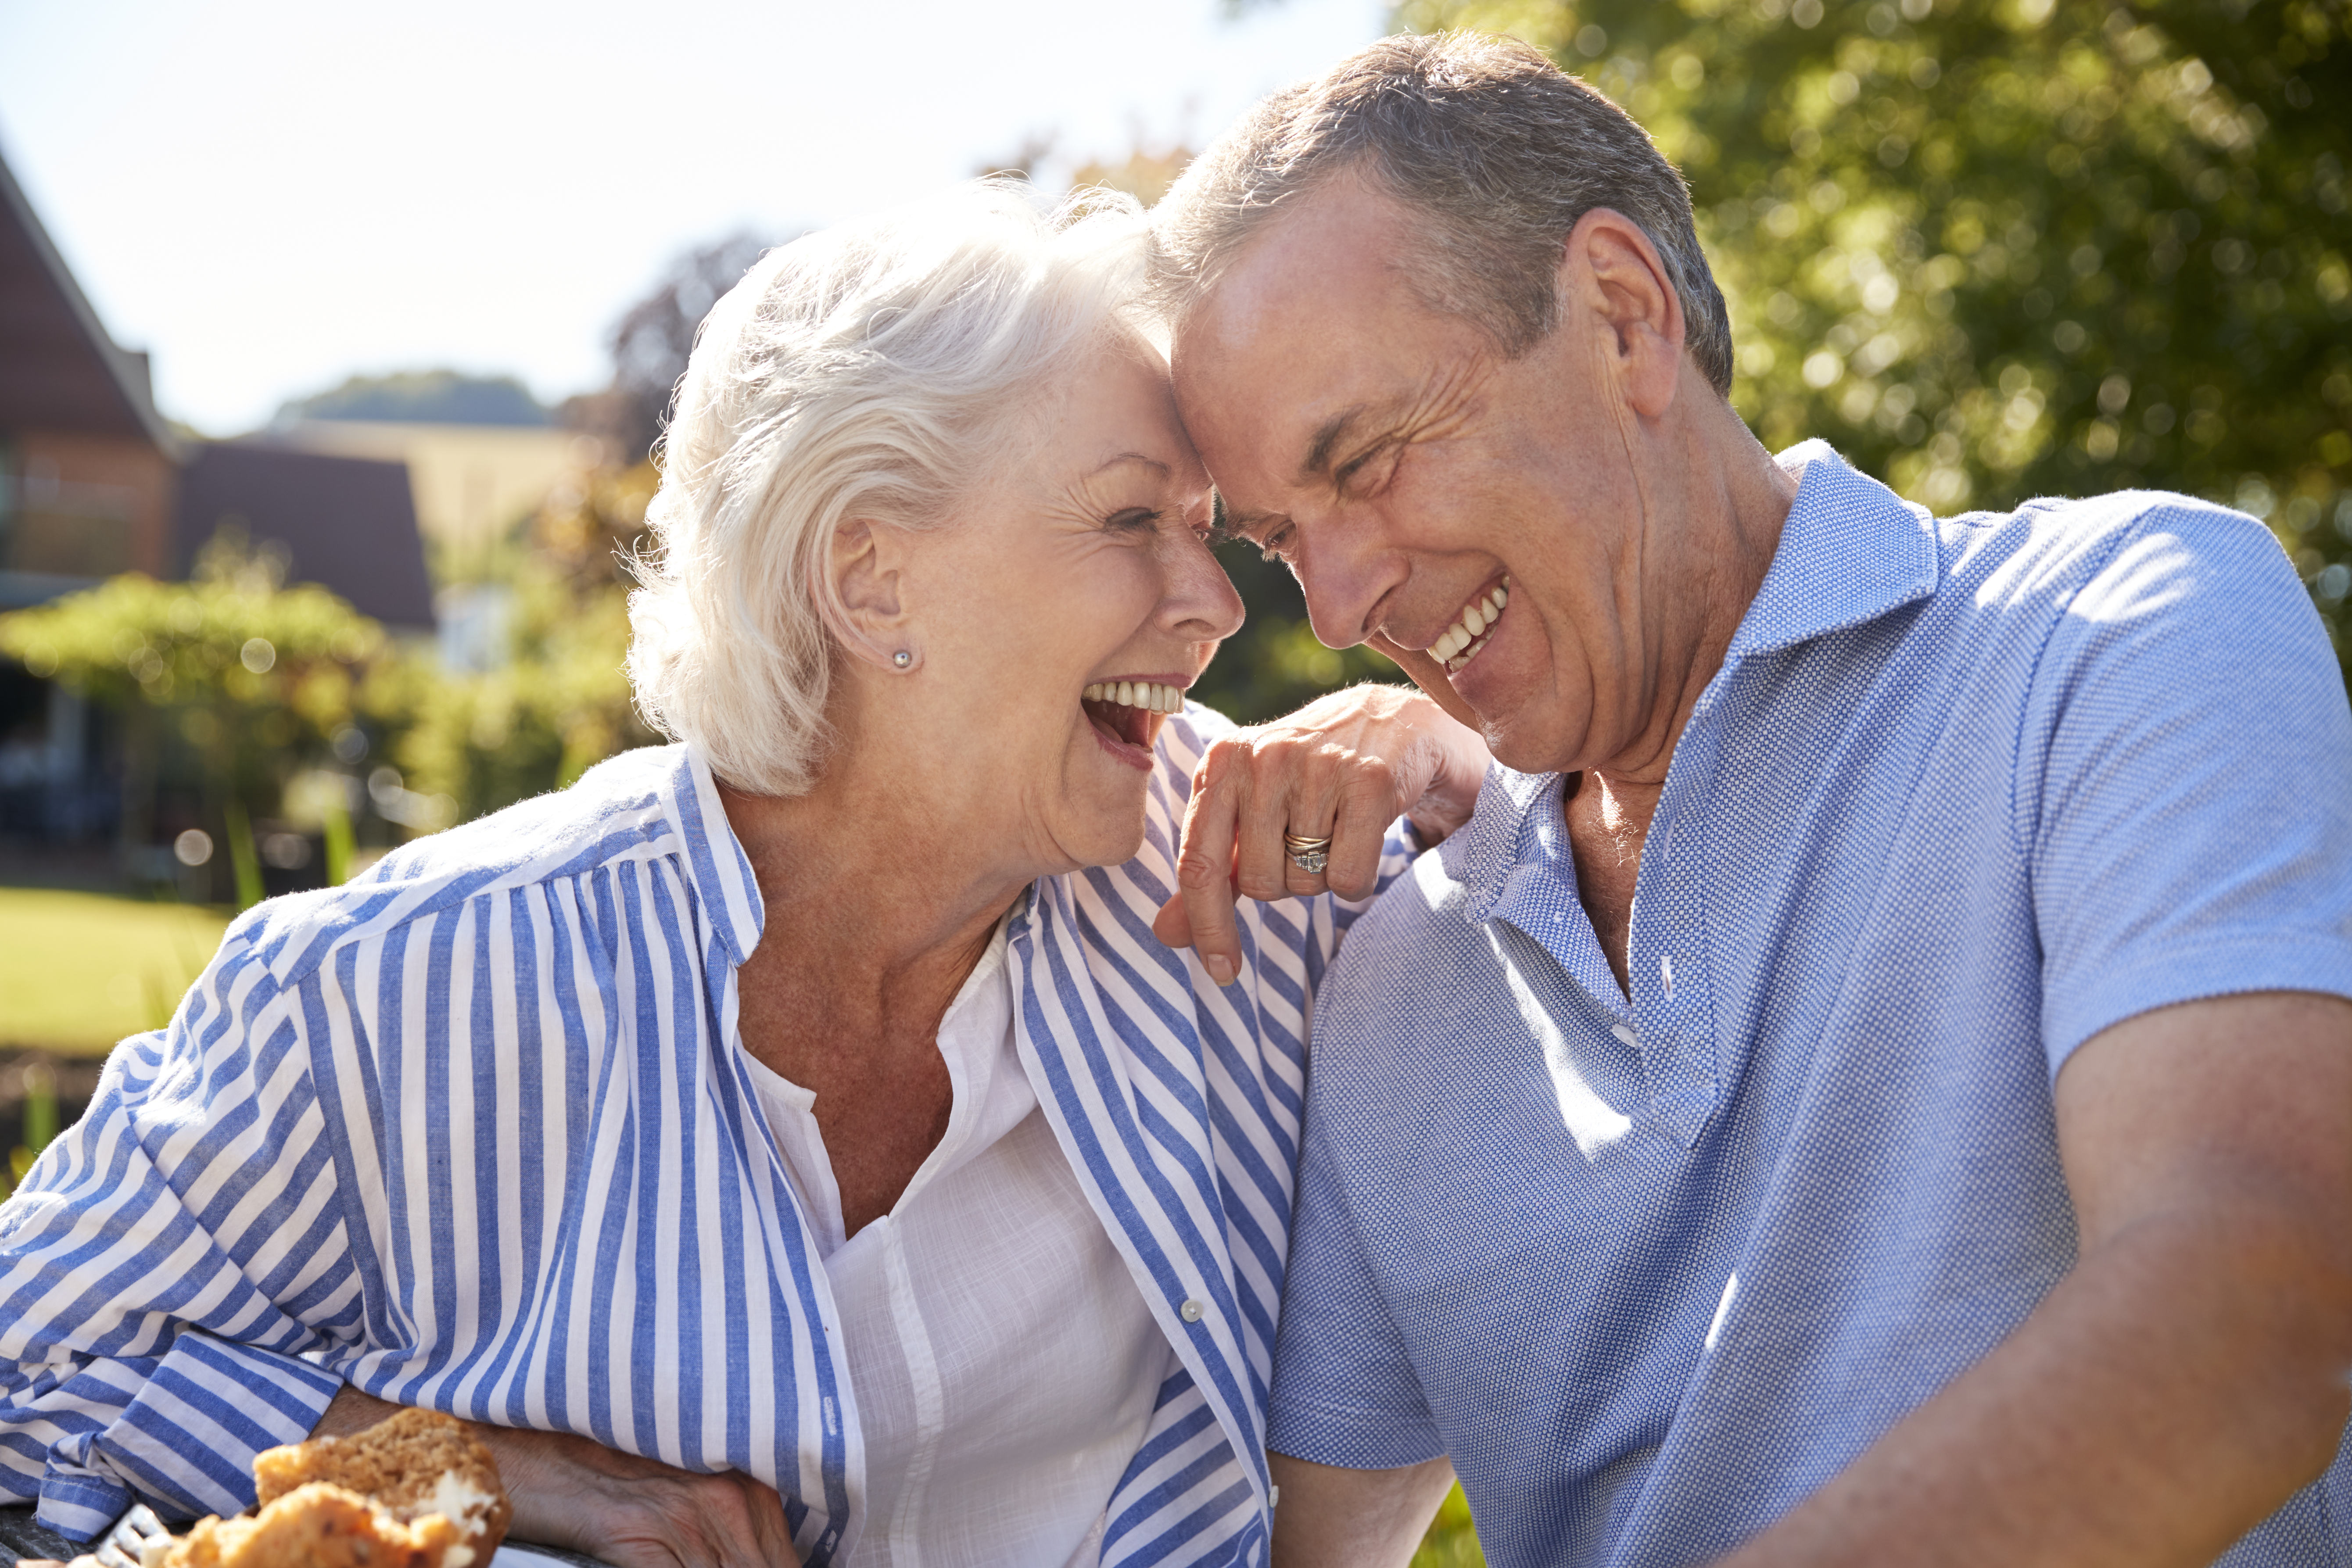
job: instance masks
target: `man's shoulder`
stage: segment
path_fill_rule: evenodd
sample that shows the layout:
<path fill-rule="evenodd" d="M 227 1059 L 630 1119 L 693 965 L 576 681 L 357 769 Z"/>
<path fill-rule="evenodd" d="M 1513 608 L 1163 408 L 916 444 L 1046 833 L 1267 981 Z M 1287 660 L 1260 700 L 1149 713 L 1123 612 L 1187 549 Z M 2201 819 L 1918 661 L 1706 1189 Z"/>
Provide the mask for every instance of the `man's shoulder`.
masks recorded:
<path fill-rule="evenodd" d="M 1960 590 L 1969 609 L 1979 613 L 2063 612 L 2095 585 L 2158 570 L 2176 580 L 2244 577 L 2293 578 L 2293 568 L 2273 536 L 2258 519 L 2214 502 L 2164 491 L 2129 490 L 2083 497 L 2038 497 L 2005 513 L 1978 512 L 1938 520 L 1937 534 L 1949 588 Z"/>
<path fill-rule="evenodd" d="M 674 798 L 687 784 L 682 746 L 638 747 L 598 765 L 572 785 L 403 845 L 344 884 L 268 900 L 232 924 L 221 953 L 265 967 L 278 986 L 295 985 L 336 949 L 355 942 L 379 941 L 483 895 L 566 879 L 675 843 Z"/>
<path fill-rule="evenodd" d="M 1425 1043 L 1457 1035 L 1469 1023 L 1460 1008 L 1475 993 L 1493 965 L 1492 953 L 1470 906 L 1477 895 L 1465 861 L 1475 850 L 1474 840 L 1512 825 L 1474 819 L 1442 845 L 1420 854 L 1351 926 L 1316 998 L 1314 1058 L 1318 1074 L 1358 1059 L 1394 1070 Z M 1480 813 L 1503 810 L 1510 802 L 1481 797 Z"/>

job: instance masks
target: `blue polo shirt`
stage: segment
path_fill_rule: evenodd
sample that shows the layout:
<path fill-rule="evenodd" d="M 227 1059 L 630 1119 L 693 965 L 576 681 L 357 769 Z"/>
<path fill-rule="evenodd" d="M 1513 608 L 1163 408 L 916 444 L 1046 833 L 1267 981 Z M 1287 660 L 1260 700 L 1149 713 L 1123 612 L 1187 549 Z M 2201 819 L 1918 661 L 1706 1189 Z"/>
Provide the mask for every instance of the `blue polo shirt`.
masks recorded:
<path fill-rule="evenodd" d="M 2352 996 L 2352 712 L 2321 624 L 2277 543 L 2252 518 L 2184 497 L 2142 492 L 1936 520 L 1811 443 L 1781 457 L 1802 482 L 1767 579 L 1679 742 L 1641 861 L 1625 993 L 1615 981 L 1579 900 L 1557 777 L 1493 771 L 1472 822 L 1398 883 L 1354 929 L 1318 1001 L 1300 1194 L 1276 1360 L 1269 1446 L 1326 1465 L 1388 1469 L 1451 1455 L 1495 1568 L 1701 1563 L 1734 1547 L 1793 1507 L 2020 1324 L 2075 1260 L 2075 1226 L 2055 1140 L 2053 1082 L 2073 1051 L 2106 1026 L 2166 1003 L 2281 988 Z M 2239 1544 L 2229 1563 L 2352 1564 L 2352 1452 Z"/>

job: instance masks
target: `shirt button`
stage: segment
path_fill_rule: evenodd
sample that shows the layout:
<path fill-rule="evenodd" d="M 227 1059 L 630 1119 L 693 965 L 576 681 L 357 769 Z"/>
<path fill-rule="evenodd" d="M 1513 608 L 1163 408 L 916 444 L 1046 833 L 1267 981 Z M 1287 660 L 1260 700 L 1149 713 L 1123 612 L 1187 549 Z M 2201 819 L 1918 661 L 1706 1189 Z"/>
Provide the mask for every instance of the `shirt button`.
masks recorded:
<path fill-rule="evenodd" d="M 1181 1304 L 1180 1314 L 1186 1322 L 1198 1322 L 1203 1315 L 1203 1308 L 1198 1300 L 1188 1299 Z"/>
<path fill-rule="evenodd" d="M 1639 1038 L 1635 1030 L 1628 1025 L 1621 1023 L 1612 1026 L 1611 1032 L 1621 1042 L 1630 1047 L 1638 1047 Z"/>

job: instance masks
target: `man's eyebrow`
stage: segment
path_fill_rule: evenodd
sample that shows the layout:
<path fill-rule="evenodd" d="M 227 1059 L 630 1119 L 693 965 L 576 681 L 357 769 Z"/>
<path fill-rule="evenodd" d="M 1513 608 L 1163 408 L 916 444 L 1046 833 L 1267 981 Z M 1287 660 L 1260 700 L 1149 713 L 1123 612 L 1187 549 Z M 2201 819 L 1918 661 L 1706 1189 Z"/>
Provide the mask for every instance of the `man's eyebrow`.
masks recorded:
<path fill-rule="evenodd" d="M 1255 544 L 1254 532 L 1280 519 L 1281 514 L 1263 511 L 1239 511 L 1230 507 L 1220 492 L 1213 489 L 1213 525 L 1209 540 L 1213 546 L 1239 541 Z"/>
<path fill-rule="evenodd" d="M 1314 476 L 1322 473 L 1328 465 L 1333 450 L 1349 429 L 1365 412 L 1365 405 L 1359 404 L 1335 414 L 1318 429 L 1310 442 L 1307 453 L 1301 467 L 1301 476 Z"/>

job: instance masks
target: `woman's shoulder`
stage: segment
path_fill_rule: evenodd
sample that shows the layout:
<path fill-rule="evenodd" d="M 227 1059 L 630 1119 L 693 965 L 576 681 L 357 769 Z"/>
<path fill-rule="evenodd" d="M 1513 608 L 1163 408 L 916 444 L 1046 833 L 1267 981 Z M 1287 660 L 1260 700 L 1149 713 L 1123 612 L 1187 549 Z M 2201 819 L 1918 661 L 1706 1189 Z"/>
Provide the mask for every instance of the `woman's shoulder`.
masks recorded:
<path fill-rule="evenodd" d="M 690 766 L 683 745 L 635 748 L 596 766 L 573 784 L 399 846 L 346 884 L 266 900 L 232 925 L 229 939 L 271 970 L 280 985 L 293 984 L 339 946 L 375 938 L 487 894 L 587 873 L 614 862 L 681 847 L 680 795 L 694 794 Z"/>

